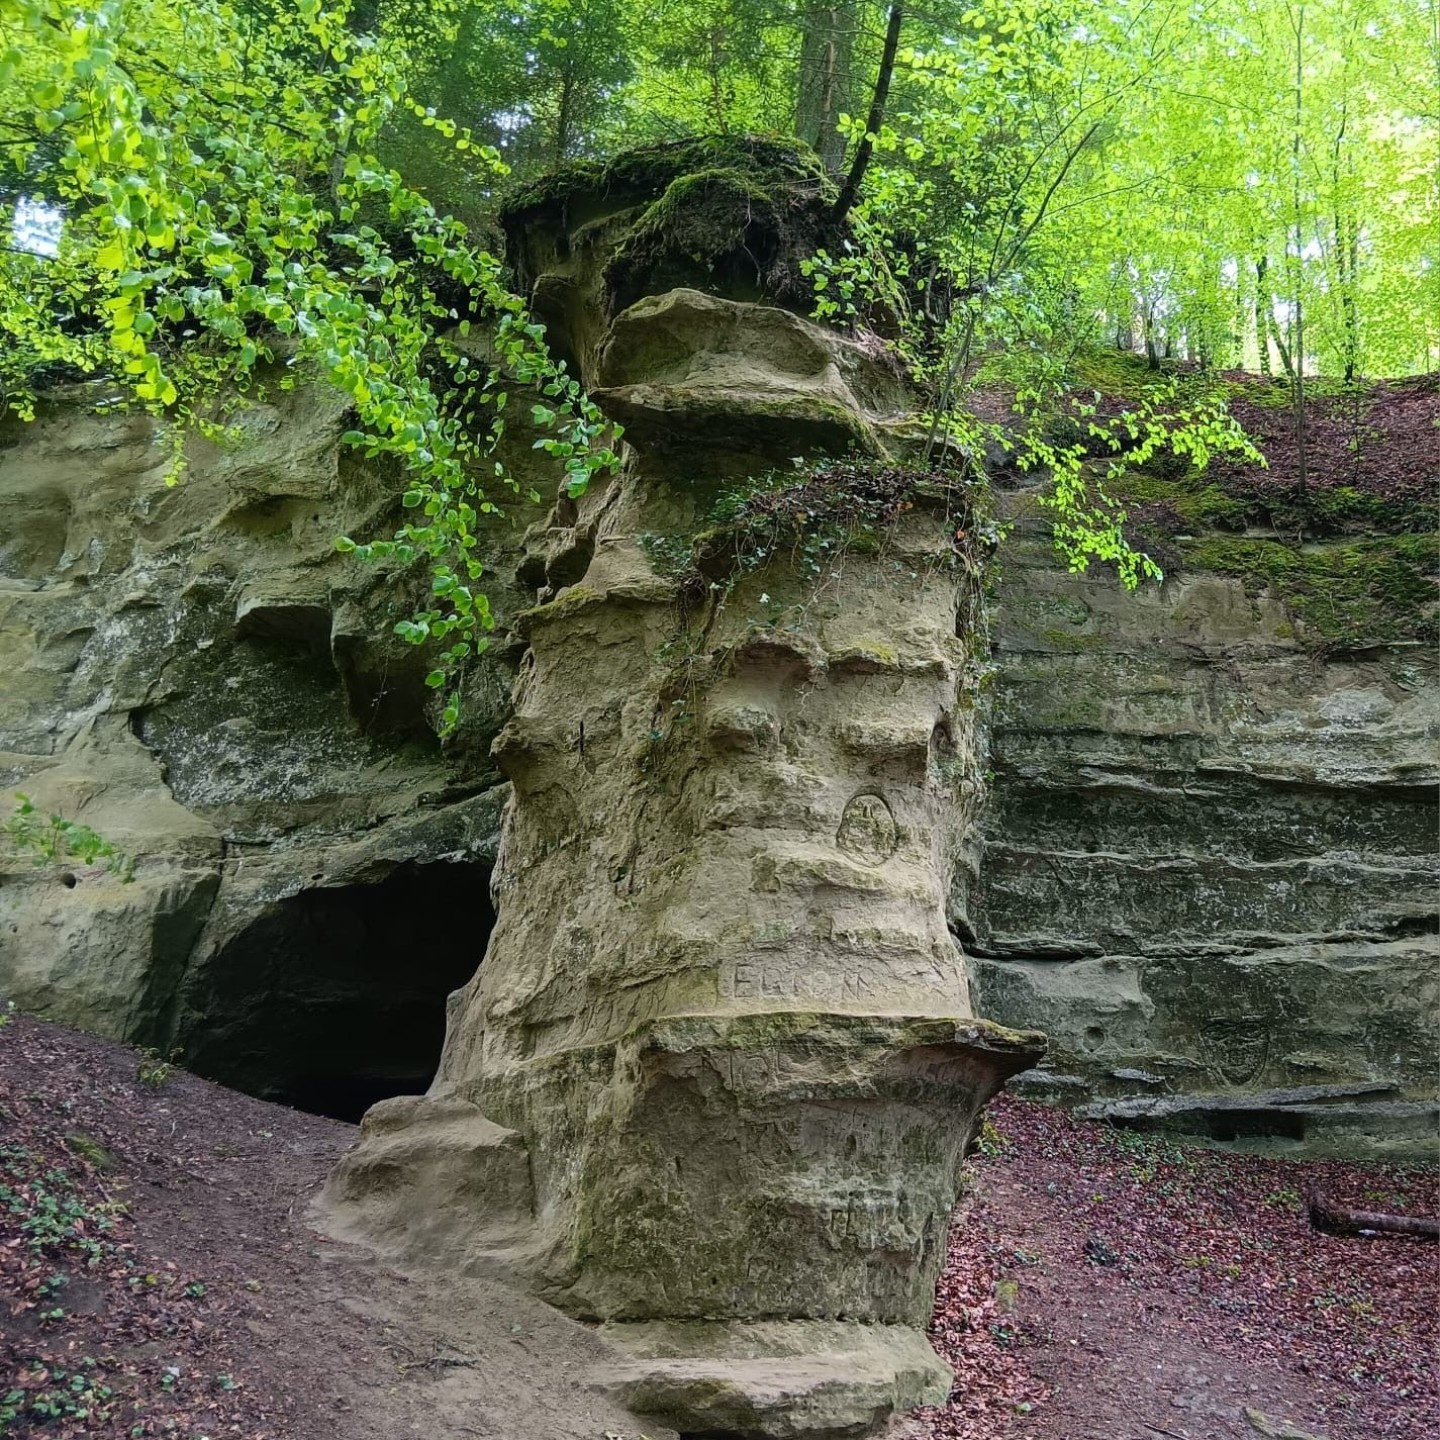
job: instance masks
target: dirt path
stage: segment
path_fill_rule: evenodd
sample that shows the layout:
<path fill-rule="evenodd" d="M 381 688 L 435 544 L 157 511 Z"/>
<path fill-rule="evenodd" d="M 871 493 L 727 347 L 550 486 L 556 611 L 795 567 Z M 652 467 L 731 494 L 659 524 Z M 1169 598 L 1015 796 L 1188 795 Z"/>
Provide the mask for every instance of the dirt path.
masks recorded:
<path fill-rule="evenodd" d="M 460 1440 L 635 1440 L 643 1427 L 586 1386 L 585 1375 L 605 1351 L 598 1337 L 497 1278 L 406 1277 L 307 1228 L 306 1205 L 354 1128 L 252 1100 L 182 1073 L 165 1076 L 130 1050 L 19 1017 L 0 1027 L 0 1435 L 169 1437 L 173 1440 Z M 1315 1234 L 1299 1212 L 1300 1192 L 1318 1182 L 1337 1199 L 1414 1212 L 1435 1206 L 1434 1170 L 1287 1164 L 1141 1142 L 1008 1099 L 997 1106 L 991 1153 L 979 1159 L 965 1223 L 955 1229 L 933 1335 L 963 1377 L 949 1406 L 904 1427 L 915 1440 L 1247 1440 L 1266 1433 L 1340 1440 L 1432 1440 L 1440 1431 L 1435 1372 L 1437 1249 L 1412 1240 L 1341 1240 Z"/>
<path fill-rule="evenodd" d="M 157 1086 L 139 1080 L 140 1060 L 130 1050 L 19 1017 L 0 1030 L 0 1433 L 8 1436 L 243 1437 L 247 1440 L 459 1440 L 594 1440 L 640 1433 L 634 1418 L 585 1386 L 583 1375 L 605 1352 L 595 1335 L 499 1279 L 407 1278 L 308 1229 L 306 1207 L 333 1161 L 353 1141 L 353 1127 L 265 1104 L 178 1072 Z M 668 1435 L 647 1425 L 651 1440 Z"/>

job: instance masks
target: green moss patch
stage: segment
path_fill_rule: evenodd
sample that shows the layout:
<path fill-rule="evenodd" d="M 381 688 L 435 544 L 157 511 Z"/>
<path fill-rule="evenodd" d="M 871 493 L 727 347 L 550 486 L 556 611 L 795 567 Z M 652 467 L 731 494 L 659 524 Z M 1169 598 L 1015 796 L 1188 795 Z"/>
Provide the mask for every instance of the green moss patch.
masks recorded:
<path fill-rule="evenodd" d="M 1147 470 L 1127 473 L 1108 487 L 1116 498 L 1133 511 L 1142 506 L 1166 506 L 1173 510 L 1181 532 L 1194 533 L 1208 528 L 1243 529 L 1247 521 L 1248 502 L 1229 495 L 1211 473 L 1190 471 L 1178 478 L 1169 478 Z"/>
<path fill-rule="evenodd" d="M 1345 543 L 1303 546 L 1273 540 L 1215 535 L 1181 545 L 1185 568 L 1240 577 L 1251 595 L 1266 592 L 1282 601 L 1311 634 L 1330 644 L 1349 645 L 1396 640 L 1436 640 L 1437 558 L 1440 554 L 1440 534 L 1432 532 L 1366 538 Z"/>
<path fill-rule="evenodd" d="M 1103 396 L 1124 400 L 1138 400 L 1169 372 L 1173 372 L 1173 364 L 1162 371 L 1152 370 L 1143 356 L 1113 349 L 1084 350 L 1076 356 L 1072 367 L 1077 388 L 1097 391 Z"/>
<path fill-rule="evenodd" d="M 818 248 L 842 245 L 847 230 L 831 218 L 836 190 L 817 157 L 804 145 L 754 136 L 714 136 L 635 148 L 607 162 L 580 162 L 560 168 L 516 190 L 500 213 L 512 257 L 523 253 L 523 236 L 537 227 L 570 235 L 597 217 L 630 211 L 634 214 L 605 269 L 608 308 L 612 315 L 646 295 L 684 286 L 722 292 L 731 298 L 764 298 L 808 312 L 812 291 L 798 264 Z"/>

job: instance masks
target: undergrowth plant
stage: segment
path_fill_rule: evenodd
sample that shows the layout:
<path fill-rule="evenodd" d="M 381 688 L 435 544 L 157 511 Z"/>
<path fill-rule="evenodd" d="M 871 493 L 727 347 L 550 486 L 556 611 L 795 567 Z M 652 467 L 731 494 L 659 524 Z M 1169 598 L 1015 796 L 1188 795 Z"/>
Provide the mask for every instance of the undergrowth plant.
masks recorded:
<path fill-rule="evenodd" d="M 133 880 L 134 859 L 89 826 L 55 813 L 42 813 L 27 795 L 17 792 L 12 812 L 3 825 L 3 832 L 15 850 L 31 857 L 37 866 L 72 860 L 88 865 L 103 864 L 107 872 L 116 875 L 124 884 Z"/>

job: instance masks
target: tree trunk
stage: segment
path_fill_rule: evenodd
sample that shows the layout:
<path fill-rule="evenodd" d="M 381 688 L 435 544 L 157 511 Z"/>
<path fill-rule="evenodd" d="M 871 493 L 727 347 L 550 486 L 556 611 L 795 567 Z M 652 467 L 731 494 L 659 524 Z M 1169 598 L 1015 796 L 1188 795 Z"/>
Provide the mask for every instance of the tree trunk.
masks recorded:
<path fill-rule="evenodd" d="M 1258 355 L 1258 365 L 1261 375 L 1268 379 L 1272 374 L 1269 350 L 1272 318 L 1272 309 L 1268 285 L 1268 257 L 1263 255 L 1255 262 L 1256 282 L 1254 316 Z"/>
<path fill-rule="evenodd" d="M 854 42 L 858 25 L 857 0 L 834 0 L 830 3 L 812 4 L 802 15 L 802 35 L 797 86 L 795 130 L 798 137 L 813 147 L 832 174 L 839 174 L 844 162 L 845 139 L 837 127 L 838 116 L 853 109 L 853 75 Z"/>
<path fill-rule="evenodd" d="M 1153 314 L 1149 311 L 1148 302 L 1143 317 L 1143 336 L 1147 367 L 1150 371 L 1160 371 L 1160 356 L 1156 341 L 1154 321 Z"/>
<path fill-rule="evenodd" d="M 855 156 L 835 207 L 836 219 L 843 219 L 855 203 L 873 152 L 873 139 L 883 122 L 904 15 L 902 4 L 894 3 L 890 8 L 886 37 L 866 125 L 866 130 L 859 143 Z"/>
<path fill-rule="evenodd" d="M 562 77 L 552 154 L 553 164 L 560 165 L 567 156 L 570 145 L 570 134 L 573 122 L 576 84 L 573 67 L 566 64 Z"/>
<path fill-rule="evenodd" d="M 1303 0 L 1291 11 L 1295 40 L 1295 100 L 1292 151 L 1293 214 L 1294 232 L 1291 263 L 1295 334 L 1295 351 L 1292 365 L 1287 366 L 1292 381 L 1297 450 L 1297 501 L 1304 503 L 1307 487 L 1307 442 L 1304 375 L 1305 367 L 1302 222 L 1301 164 L 1304 76 L 1303 58 L 1305 6 Z"/>
<path fill-rule="evenodd" d="M 1336 245 L 1341 294 L 1343 344 L 1343 378 L 1347 384 L 1355 382 L 1359 367 L 1359 327 L 1356 291 L 1358 282 L 1358 226 L 1352 216 L 1347 223 L 1343 214 L 1337 210 L 1336 219 Z"/>
<path fill-rule="evenodd" d="M 712 125 L 718 134 L 729 134 L 729 127 L 727 111 L 728 107 L 723 81 L 724 70 L 729 58 L 726 47 L 727 35 L 725 29 L 717 23 L 711 27 L 708 35 Z"/>

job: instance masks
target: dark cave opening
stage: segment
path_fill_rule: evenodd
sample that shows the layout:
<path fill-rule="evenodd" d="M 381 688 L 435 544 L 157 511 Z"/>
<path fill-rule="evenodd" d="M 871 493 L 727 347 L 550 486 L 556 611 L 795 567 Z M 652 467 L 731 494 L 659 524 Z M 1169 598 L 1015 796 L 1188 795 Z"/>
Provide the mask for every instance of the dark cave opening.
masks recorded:
<path fill-rule="evenodd" d="M 470 980 L 479 965 L 494 918 L 489 891 L 490 865 L 477 861 L 400 864 L 375 883 L 313 888 L 274 903 L 216 954 L 193 983 L 178 1036 L 186 1069 L 263 1099 L 353 1123 L 378 1099 L 425 1091 L 434 1075 L 444 1039 L 446 996 Z"/>

